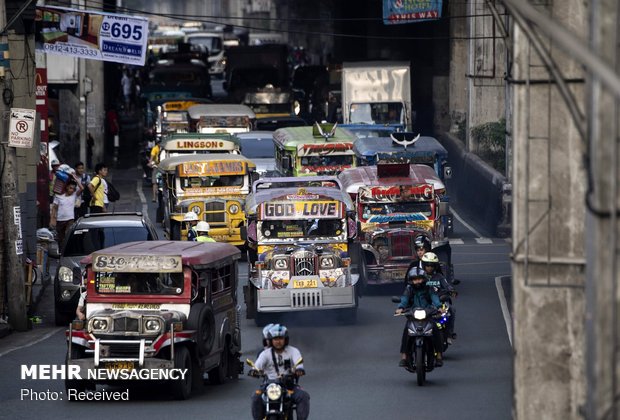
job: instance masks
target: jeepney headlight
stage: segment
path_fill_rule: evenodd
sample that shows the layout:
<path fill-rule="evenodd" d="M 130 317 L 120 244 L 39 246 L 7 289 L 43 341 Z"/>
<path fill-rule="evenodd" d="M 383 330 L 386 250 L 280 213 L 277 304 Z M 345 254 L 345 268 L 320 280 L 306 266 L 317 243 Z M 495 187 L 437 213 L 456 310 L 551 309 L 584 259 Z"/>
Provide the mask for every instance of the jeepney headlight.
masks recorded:
<path fill-rule="evenodd" d="M 59 269 L 58 274 L 59 280 L 62 282 L 72 282 L 73 280 L 73 272 L 69 267 L 61 266 Z"/>
<path fill-rule="evenodd" d="M 285 258 L 276 258 L 278 259 L 274 259 L 274 267 L 279 270 L 284 270 L 288 269 L 288 260 Z"/>
<path fill-rule="evenodd" d="M 298 101 L 294 101 L 294 111 L 295 115 L 299 115 L 299 114 L 301 110 L 301 106 L 299 102 Z"/>
<path fill-rule="evenodd" d="M 239 212 L 240 211 L 240 207 L 236 204 L 232 204 L 229 208 L 230 215 L 231 214 L 235 214 Z"/>
<path fill-rule="evenodd" d="M 325 256 L 320 258 L 320 268 L 323 269 L 330 269 L 335 267 L 335 258 L 332 256 Z"/>
<path fill-rule="evenodd" d="M 148 333 L 155 333 L 160 331 L 162 326 L 160 319 L 156 318 L 145 318 L 144 323 L 144 331 Z"/>
<path fill-rule="evenodd" d="M 269 400 L 276 400 L 280 398 L 282 394 L 282 390 L 280 386 L 278 384 L 272 383 L 267 386 L 266 391 L 267 396 Z"/>
<path fill-rule="evenodd" d="M 90 320 L 90 326 L 89 330 L 93 331 L 94 332 L 108 332 L 109 322 L 107 318 L 94 318 Z"/>

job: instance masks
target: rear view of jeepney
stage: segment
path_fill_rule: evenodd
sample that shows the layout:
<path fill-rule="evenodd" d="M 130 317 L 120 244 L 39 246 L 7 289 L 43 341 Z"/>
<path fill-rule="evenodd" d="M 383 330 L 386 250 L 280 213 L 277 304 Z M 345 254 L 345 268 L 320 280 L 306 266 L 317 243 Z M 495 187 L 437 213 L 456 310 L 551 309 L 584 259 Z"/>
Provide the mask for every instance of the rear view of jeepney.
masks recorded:
<path fill-rule="evenodd" d="M 210 226 L 209 235 L 218 242 L 226 242 L 238 246 L 244 245 L 244 241 L 241 237 L 241 229 L 246 225 L 245 212 L 245 199 L 249 191 L 251 183 L 257 176 L 254 163 L 241 155 L 227 154 L 209 154 L 207 155 L 188 155 L 171 157 L 161 162 L 158 169 L 164 174 L 163 198 L 164 212 L 164 228 L 170 239 L 175 240 L 186 237 L 187 232 L 183 222 L 184 215 L 188 212 L 196 212 L 198 219 L 208 222 Z"/>
<path fill-rule="evenodd" d="M 254 192 L 247 198 L 249 283 L 244 288 L 248 317 L 256 319 L 257 324 L 265 323 L 269 313 L 316 310 L 338 309 L 348 321 L 354 321 L 356 312 L 359 274 L 351 267 L 358 262 L 352 256 L 352 244 L 356 233 L 353 204 L 347 194 L 337 188 L 319 187 L 301 188 L 277 188 Z"/>
<path fill-rule="evenodd" d="M 225 244 L 203 244 L 162 241 L 128 243 L 104 249 L 93 254 L 85 259 L 87 284 L 86 317 L 85 321 L 73 321 L 67 333 L 68 338 L 67 365 L 79 368 L 79 378 L 70 377 L 65 381 L 66 388 L 80 392 L 93 388 L 99 383 L 115 383 L 141 380 L 168 384 L 173 396 L 179 400 L 190 397 L 193 381 L 208 372 L 210 382 L 219 383 L 239 372 L 239 353 L 241 341 L 236 300 L 236 266 L 240 253 L 235 247 Z M 216 300 L 215 296 L 226 297 L 227 300 Z"/>
<path fill-rule="evenodd" d="M 446 189 L 431 168 L 425 165 L 393 164 L 362 167 L 344 171 L 339 177 L 345 189 L 356 201 L 357 215 L 361 231 L 359 235 L 366 264 L 367 283 L 375 285 L 402 282 L 410 263 L 416 260 L 415 239 L 419 236 L 425 236 L 431 243 L 432 249 L 448 269 L 446 273 L 451 279 L 451 250 L 441 216 L 448 211 L 445 205 L 439 199 Z"/>

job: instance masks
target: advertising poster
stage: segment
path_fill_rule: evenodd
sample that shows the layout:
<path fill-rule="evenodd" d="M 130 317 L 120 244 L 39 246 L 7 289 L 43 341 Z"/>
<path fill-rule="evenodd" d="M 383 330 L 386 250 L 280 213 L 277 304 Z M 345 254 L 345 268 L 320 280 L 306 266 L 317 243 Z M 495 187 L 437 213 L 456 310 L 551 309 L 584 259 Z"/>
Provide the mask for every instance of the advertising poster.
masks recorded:
<path fill-rule="evenodd" d="M 131 65 L 144 65 L 147 49 L 148 27 L 148 19 L 140 17 L 91 11 L 46 6 L 36 8 L 36 48 L 42 50 L 46 53 L 82 58 L 123 63 Z"/>
<path fill-rule="evenodd" d="M 383 0 L 383 21 L 385 25 L 412 23 L 429 20 L 439 19 L 441 16 L 442 4 L 442 0 Z"/>

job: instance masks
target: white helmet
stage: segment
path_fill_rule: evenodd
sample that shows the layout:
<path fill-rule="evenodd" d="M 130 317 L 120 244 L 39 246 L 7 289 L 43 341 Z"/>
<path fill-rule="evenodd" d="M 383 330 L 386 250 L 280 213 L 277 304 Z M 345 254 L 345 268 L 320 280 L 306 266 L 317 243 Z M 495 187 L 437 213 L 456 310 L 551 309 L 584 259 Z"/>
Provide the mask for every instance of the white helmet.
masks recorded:
<path fill-rule="evenodd" d="M 198 221 L 198 217 L 196 213 L 192 211 L 188 212 L 184 215 L 183 221 L 187 222 L 190 221 Z"/>
<path fill-rule="evenodd" d="M 210 225 L 205 221 L 199 221 L 196 226 L 195 229 L 197 232 L 208 232 L 210 229 Z"/>

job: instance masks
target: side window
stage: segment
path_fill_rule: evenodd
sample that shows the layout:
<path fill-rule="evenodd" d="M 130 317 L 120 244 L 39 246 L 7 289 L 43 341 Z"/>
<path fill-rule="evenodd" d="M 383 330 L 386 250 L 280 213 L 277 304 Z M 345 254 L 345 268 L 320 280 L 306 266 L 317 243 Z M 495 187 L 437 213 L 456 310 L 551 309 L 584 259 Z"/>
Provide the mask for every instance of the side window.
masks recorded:
<path fill-rule="evenodd" d="M 198 272 L 192 271 L 192 300 L 196 299 L 196 301 L 207 303 L 208 299 L 208 293 L 207 288 L 210 284 L 211 276 L 210 270 L 199 270 Z"/>
<path fill-rule="evenodd" d="M 229 292 L 233 284 L 233 269 L 231 265 L 226 265 L 212 271 L 213 275 L 211 279 L 211 291 L 212 295 L 216 295 L 222 293 Z"/>

